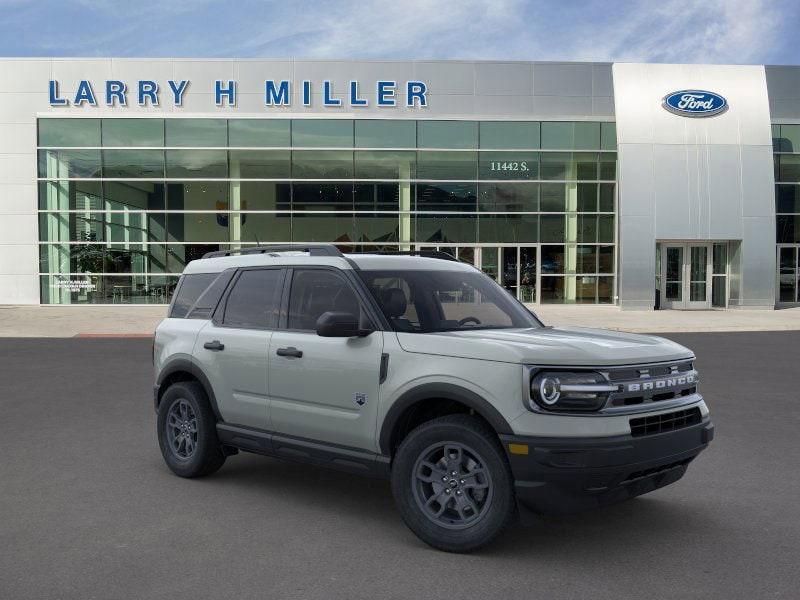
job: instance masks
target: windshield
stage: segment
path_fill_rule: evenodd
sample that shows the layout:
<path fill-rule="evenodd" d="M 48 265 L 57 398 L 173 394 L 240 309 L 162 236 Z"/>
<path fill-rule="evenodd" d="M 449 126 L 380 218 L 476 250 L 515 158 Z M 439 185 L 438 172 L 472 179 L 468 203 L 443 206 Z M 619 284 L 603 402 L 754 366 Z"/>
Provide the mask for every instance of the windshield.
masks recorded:
<path fill-rule="evenodd" d="M 363 270 L 359 272 L 395 331 L 425 333 L 434 332 L 541 327 L 541 323 L 526 309 L 490 278 L 477 271 L 371 270 Z"/>

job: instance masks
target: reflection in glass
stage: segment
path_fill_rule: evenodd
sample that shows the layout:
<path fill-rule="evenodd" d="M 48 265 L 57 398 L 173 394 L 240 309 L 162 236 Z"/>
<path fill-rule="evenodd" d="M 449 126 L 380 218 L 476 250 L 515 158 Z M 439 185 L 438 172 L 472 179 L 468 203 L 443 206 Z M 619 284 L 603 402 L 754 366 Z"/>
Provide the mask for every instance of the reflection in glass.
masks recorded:
<path fill-rule="evenodd" d="M 484 214 L 479 216 L 478 241 L 482 243 L 498 242 L 503 243 L 529 243 L 538 241 L 539 215 L 519 214 L 496 214 L 488 215 Z"/>
<path fill-rule="evenodd" d="M 160 150 L 103 150 L 103 176 L 109 178 L 145 178 L 156 179 L 164 177 L 165 167 L 164 151 Z"/>
<path fill-rule="evenodd" d="M 240 147 L 290 147 L 290 121 L 283 119 L 229 119 L 228 126 L 229 146 L 233 148 Z"/>
<path fill-rule="evenodd" d="M 306 147 L 353 148 L 353 120 L 302 119 L 292 120 L 292 146 L 301 148 Z"/>
<path fill-rule="evenodd" d="M 352 211 L 354 201 L 353 184 L 329 183 L 297 183 L 292 185 L 292 210 L 297 211 L 314 211 L 341 210 Z M 295 238 L 299 241 L 304 241 L 300 238 Z M 304 240 L 308 241 L 320 241 L 318 240 Z"/>
<path fill-rule="evenodd" d="M 429 215 L 421 214 L 416 217 L 416 237 L 415 241 L 425 243 L 450 243 L 461 242 L 474 243 L 477 235 L 477 219 L 472 215 Z"/>
<path fill-rule="evenodd" d="M 504 121 L 498 122 L 482 121 L 480 125 L 480 148 L 485 149 L 536 149 L 540 147 L 540 122 L 518 122 Z"/>
<path fill-rule="evenodd" d="M 100 146 L 100 119 L 71 118 L 67 119 L 53 118 L 43 118 L 38 120 L 38 145 L 46 147 L 95 147 Z"/>
<path fill-rule="evenodd" d="M 486 212 L 538 212 L 539 206 L 539 183 L 479 183 L 479 210 Z"/>
<path fill-rule="evenodd" d="M 115 118 L 102 120 L 102 145 L 106 147 L 164 147 L 164 123 L 162 119 Z"/>
<path fill-rule="evenodd" d="M 227 123 L 225 119 L 199 119 L 167 118 L 165 122 L 165 138 L 166 146 L 201 147 L 223 147 L 227 145 Z"/>
<path fill-rule="evenodd" d="M 416 148 L 416 121 L 410 120 L 356 119 L 355 124 L 355 147 L 360 148 Z"/>
<path fill-rule="evenodd" d="M 38 176 L 54 179 L 77 178 L 99 178 L 101 169 L 100 150 L 78 149 L 68 149 L 64 150 L 40 150 L 38 156 Z"/>
<path fill-rule="evenodd" d="M 477 184 L 461 183 L 444 183 L 442 184 L 417 184 L 416 207 L 418 211 L 446 211 L 475 212 L 477 208 Z"/>
<path fill-rule="evenodd" d="M 223 150 L 166 150 L 166 177 L 171 178 L 227 178 L 227 152 Z"/>
<path fill-rule="evenodd" d="M 532 303 L 536 301 L 536 284 L 537 264 L 536 255 L 537 249 L 534 247 L 521 247 L 519 251 L 520 253 L 520 267 L 519 298 L 521 302 L 528 303 Z"/>
<path fill-rule="evenodd" d="M 291 175 L 290 151 L 286 150 L 231 150 L 229 154 L 230 168 L 230 177 L 234 179 L 288 179 Z"/>
<path fill-rule="evenodd" d="M 355 179 L 382 179 L 386 180 L 411 179 L 415 178 L 416 152 L 408 151 L 355 151 Z"/>
<path fill-rule="evenodd" d="M 39 209 L 44 210 L 99 210 L 103 209 L 101 186 L 100 181 L 48 181 L 38 183 L 39 199 Z"/>
<path fill-rule="evenodd" d="M 417 178 L 424 180 L 474 180 L 477 176 L 477 153 L 473 152 L 421 151 L 417 155 Z"/>
<path fill-rule="evenodd" d="M 480 152 L 479 178 L 489 180 L 534 180 L 539 178 L 539 154 L 534 152 L 511 151 L 513 152 Z"/>
<path fill-rule="evenodd" d="M 477 148 L 478 123 L 471 121 L 444 121 L 425 120 L 417 122 L 418 148 L 437 148 L 468 149 Z"/>
<path fill-rule="evenodd" d="M 327 151 L 292 151 L 292 177 L 298 179 L 353 179 L 353 151 Z"/>
<path fill-rule="evenodd" d="M 316 242 L 352 243 L 354 239 L 354 222 L 352 213 L 338 212 L 334 213 L 312 213 L 308 214 L 294 213 L 292 217 L 292 235 L 293 241 Z"/>
<path fill-rule="evenodd" d="M 187 210 L 196 211 L 222 211 L 231 209 L 228 202 L 229 185 L 225 182 L 210 182 L 199 181 L 181 183 L 173 182 L 167 183 L 167 202 L 168 210 L 175 211 Z"/>

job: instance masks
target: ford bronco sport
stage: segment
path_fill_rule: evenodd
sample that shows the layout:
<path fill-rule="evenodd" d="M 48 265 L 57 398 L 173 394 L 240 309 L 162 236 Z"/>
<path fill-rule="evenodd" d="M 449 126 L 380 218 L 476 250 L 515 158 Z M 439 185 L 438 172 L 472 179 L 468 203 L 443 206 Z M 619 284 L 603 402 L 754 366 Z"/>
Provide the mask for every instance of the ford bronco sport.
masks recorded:
<path fill-rule="evenodd" d="M 494 281 L 475 268 L 440 253 L 342 254 L 334 245 L 266 246 L 209 254 L 185 267 L 166 318 L 157 327 L 154 344 L 158 444 L 169 468 L 182 478 L 208 475 L 221 467 L 228 456 L 245 451 L 389 478 L 398 509 L 409 528 L 426 543 L 445 551 L 466 552 L 488 544 L 523 510 L 546 514 L 572 512 L 633 497 L 677 481 L 714 436 L 709 412 L 699 392 L 692 351 L 663 338 L 587 329 L 547 327 Z"/>

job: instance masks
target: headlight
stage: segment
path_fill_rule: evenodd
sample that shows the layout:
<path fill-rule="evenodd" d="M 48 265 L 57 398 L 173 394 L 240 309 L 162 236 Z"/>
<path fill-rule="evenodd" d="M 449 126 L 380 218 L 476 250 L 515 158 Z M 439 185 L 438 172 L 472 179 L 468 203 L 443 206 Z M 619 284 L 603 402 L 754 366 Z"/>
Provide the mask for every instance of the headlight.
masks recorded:
<path fill-rule="evenodd" d="M 530 393 L 531 401 L 530 407 L 535 410 L 539 408 L 552 411 L 597 411 L 605 405 L 611 392 L 618 391 L 618 385 L 612 384 L 602 375 L 596 372 L 589 372 L 545 371 L 536 374 L 531 381 Z"/>

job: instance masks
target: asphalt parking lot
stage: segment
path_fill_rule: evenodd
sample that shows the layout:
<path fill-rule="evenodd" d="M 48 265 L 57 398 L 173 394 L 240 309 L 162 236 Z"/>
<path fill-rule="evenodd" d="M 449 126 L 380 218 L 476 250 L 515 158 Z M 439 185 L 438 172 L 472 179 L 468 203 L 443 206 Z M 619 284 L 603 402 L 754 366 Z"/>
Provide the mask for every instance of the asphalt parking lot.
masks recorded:
<path fill-rule="evenodd" d="M 489 549 L 464 557 L 430 550 L 406 529 L 394 507 L 387 483 L 245 454 L 230 458 L 220 473 L 202 480 L 183 480 L 168 473 L 155 440 L 149 339 L 0 339 L 0 407 L 0 598 L 344 598 L 704 598 L 798 598 L 800 549 L 800 394 L 796 382 L 800 332 L 670 334 L 697 352 L 702 385 L 716 424 L 717 438 L 679 483 L 621 505 L 579 515 L 544 519 L 532 527 L 516 527 Z"/>

